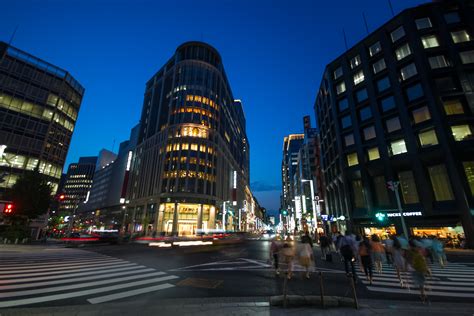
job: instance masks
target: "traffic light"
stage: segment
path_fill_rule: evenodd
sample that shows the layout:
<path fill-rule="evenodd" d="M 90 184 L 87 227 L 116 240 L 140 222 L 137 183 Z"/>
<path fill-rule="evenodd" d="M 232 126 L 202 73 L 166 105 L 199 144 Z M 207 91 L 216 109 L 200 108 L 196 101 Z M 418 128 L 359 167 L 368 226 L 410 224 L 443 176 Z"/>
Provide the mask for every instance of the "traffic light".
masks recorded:
<path fill-rule="evenodd" d="M 282 214 L 283 216 L 287 216 L 288 215 L 288 211 L 284 209 L 283 211 L 282 209 Z"/>
<path fill-rule="evenodd" d="M 386 217 L 386 214 L 379 212 L 375 214 L 375 218 L 376 217 L 378 221 L 382 222 L 385 221 Z"/>
<path fill-rule="evenodd" d="M 65 194 L 61 194 L 57 196 L 57 198 L 59 201 L 63 201 L 65 198 L 66 197 Z"/>
<path fill-rule="evenodd" d="M 6 215 L 12 215 L 14 210 L 13 205 L 12 203 L 6 203 L 4 207 L 3 212 Z"/>

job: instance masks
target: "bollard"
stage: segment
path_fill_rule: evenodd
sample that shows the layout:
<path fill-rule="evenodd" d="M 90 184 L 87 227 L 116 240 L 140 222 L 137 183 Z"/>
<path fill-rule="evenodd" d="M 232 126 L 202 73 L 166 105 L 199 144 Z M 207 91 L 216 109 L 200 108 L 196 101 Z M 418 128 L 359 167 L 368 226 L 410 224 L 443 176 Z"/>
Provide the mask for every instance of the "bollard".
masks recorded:
<path fill-rule="evenodd" d="M 352 289 L 353 293 L 354 305 L 355 309 L 358 309 L 358 302 L 356 294 L 355 284 L 354 279 L 352 274 L 350 272 L 349 276 Z"/>
<path fill-rule="evenodd" d="M 319 271 L 320 283 L 320 288 L 321 304 L 322 308 L 325 308 L 324 299 L 324 293 L 323 278 L 322 273 L 323 272 Z"/>
<path fill-rule="evenodd" d="M 283 307 L 286 308 L 287 306 L 287 285 L 288 279 L 286 275 L 284 279 L 283 290 Z"/>

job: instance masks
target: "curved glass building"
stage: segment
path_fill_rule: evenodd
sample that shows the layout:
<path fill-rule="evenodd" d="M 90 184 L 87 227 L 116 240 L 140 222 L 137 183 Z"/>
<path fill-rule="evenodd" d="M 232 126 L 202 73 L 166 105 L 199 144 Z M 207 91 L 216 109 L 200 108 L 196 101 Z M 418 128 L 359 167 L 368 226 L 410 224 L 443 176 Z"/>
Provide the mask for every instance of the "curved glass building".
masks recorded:
<path fill-rule="evenodd" d="M 242 222 L 251 194 L 248 187 L 249 179 L 249 145 L 245 128 L 246 124 L 241 102 L 234 98 L 226 76 L 220 54 L 212 47 L 202 42 L 187 42 L 178 47 L 175 53 L 167 63 L 147 82 L 140 124 L 139 140 L 131 162 L 130 178 L 125 222 L 127 229 L 134 231 L 156 232 L 160 234 L 187 235 L 194 235 L 201 229 L 205 231 L 215 229 L 237 230 Z"/>

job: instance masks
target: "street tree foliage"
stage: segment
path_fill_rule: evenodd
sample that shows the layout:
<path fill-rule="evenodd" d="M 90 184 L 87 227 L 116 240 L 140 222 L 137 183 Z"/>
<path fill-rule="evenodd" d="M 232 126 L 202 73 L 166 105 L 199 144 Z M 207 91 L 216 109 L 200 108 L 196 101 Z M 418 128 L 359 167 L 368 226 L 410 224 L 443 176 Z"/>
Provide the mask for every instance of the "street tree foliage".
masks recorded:
<path fill-rule="evenodd" d="M 51 202 L 52 186 L 48 182 L 45 176 L 40 173 L 38 169 L 32 171 L 28 171 L 21 175 L 13 186 L 10 192 L 10 198 L 14 206 L 14 216 L 24 218 L 28 221 L 36 218 L 46 213 L 47 212 Z"/>

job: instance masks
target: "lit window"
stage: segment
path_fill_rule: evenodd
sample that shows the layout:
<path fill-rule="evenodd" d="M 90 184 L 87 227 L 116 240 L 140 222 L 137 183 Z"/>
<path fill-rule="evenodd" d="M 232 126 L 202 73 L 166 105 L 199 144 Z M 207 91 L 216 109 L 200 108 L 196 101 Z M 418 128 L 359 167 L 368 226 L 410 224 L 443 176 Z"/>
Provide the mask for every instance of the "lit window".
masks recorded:
<path fill-rule="evenodd" d="M 473 135 L 472 128 L 468 125 L 457 125 L 451 127 L 452 133 L 453 136 L 456 141 L 461 141 L 471 139 Z"/>
<path fill-rule="evenodd" d="M 338 102 L 339 110 L 342 111 L 348 108 L 349 105 L 348 102 L 347 98 L 343 98 L 345 99 L 342 99 Z"/>
<path fill-rule="evenodd" d="M 190 145 L 191 150 L 196 151 L 198 150 L 198 144 L 191 144 L 191 147 Z"/>
<path fill-rule="evenodd" d="M 417 70 L 415 65 L 416 64 L 412 63 L 408 65 L 402 68 L 401 68 L 400 72 L 402 80 L 406 80 L 416 75 L 417 74 Z"/>
<path fill-rule="evenodd" d="M 449 63 L 443 54 L 438 56 L 430 57 L 429 60 L 430 65 L 432 69 L 435 69 L 447 67 L 449 66 Z"/>
<path fill-rule="evenodd" d="M 377 81 L 377 88 L 379 92 L 381 92 L 386 90 L 391 87 L 390 82 L 388 76 Z"/>
<path fill-rule="evenodd" d="M 336 91 L 338 95 L 346 91 L 346 89 L 345 82 L 343 81 L 339 83 L 336 86 Z"/>
<path fill-rule="evenodd" d="M 181 149 L 184 150 L 188 150 L 189 148 L 189 144 L 187 143 L 182 143 L 181 145 Z"/>
<path fill-rule="evenodd" d="M 345 146 L 350 146 L 355 144 L 354 135 L 352 134 L 347 134 L 349 135 L 345 135 L 344 138 Z"/>
<path fill-rule="evenodd" d="M 464 109 L 462 104 L 459 99 L 456 99 L 452 100 L 445 100 L 443 103 L 444 109 L 447 115 L 453 115 L 464 114 Z"/>
<path fill-rule="evenodd" d="M 468 182 L 470 187 L 471 192 L 471 196 L 472 194 L 474 197 L 474 161 L 465 161 L 467 162 L 463 162 L 464 169 L 466 176 Z"/>
<path fill-rule="evenodd" d="M 406 153 L 407 151 L 406 145 L 404 139 L 399 139 L 401 140 L 398 140 L 391 142 L 390 147 L 391 151 L 391 155 L 396 155 Z"/>
<path fill-rule="evenodd" d="M 350 115 L 348 115 L 344 116 L 341 120 L 341 122 L 342 128 L 346 128 L 351 126 L 352 124 L 351 118 Z"/>
<path fill-rule="evenodd" d="M 394 131 L 402 129 L 401 128 L 401 126 L 400 121 L 398 117 L 394 117 L 394 118 L 389 119 L 385 122 L 386 124 L 387 132 L 389 132 L 389 133 Z"/>
<path fill-rule="evenodd" d="M 377 42 L 375 43 L 371 46 L 369 48 L 369 53 L 371 57 L 382 51 L 381 45 L 380 42 Z"/>
<path fill-rule="evenodd" d="M 338 68 L 334 70 L 334 75 L 333 73 L 334 79 L 337 79 L 343 75 L 342 68 L 343 67 L 338 67 Z"/>
<path fill-rule="evenodd" d="M 408 100 L 408 101 L 412 101 L 424 96 L 424 92 L 422 87 L 421 84 L 416 84 L 406 89 L 406 93 Z"/>
<path fill-rule="evenodd" d="M 412 171 L 404 171 L 398 173 L 398 177 L 400 182 L 400 186 L 404 203 L 405 204 L 410 204 L 419 203 L 419 199 L 417 191 L 417 187 L 415 181 Z"/>
<path fill-rule="evenodd" d="M 380 155 L 378 147 L 375 147 L 367 149 L 368 157 L 370 161 L 375 160 L 380 158 Z"/>
<path fill-rule="evenodd" d="M 454 42 L 455 43 L 459 43 L 466 42 L 470 41 L 470 36 L 467 32 L 466 30 L 460 30 L 462 31 L 451 32 L 451 36 Z"/>
<path fill-rule="evenodd" d="M 435 197 L 436 201 L 447 201 L 455 199 L 453 193 L 450 183 L 449 177 L 445 165 L 439 165 L 428 167 L 428 171 L 430 176 L 431 182 Z"/>
<path fill-rule="evenodd" d="M 373 126 L 368 127 L 363 129 L 364 138 L 365 140 L 369 140 L 375 138 L 376 136 L 375 127 Z"/>
<path fill-rule="evenodd" d="M 431 117 L 430 112 L 427 106 L 423 106 L 423 107 L 417 109 L 412 112 L 415 124 L 429 120 Z"/>
<path fill-rule="evenodd" d="M 355 73 L 353 77 L 354 85 L 356 85 L 364 81 L 364 74 L 362 70 L 358 71 L 356 74 Z"/>
<path fill-rule="evenodd" d="M 435 145 L 439 144 L 438 143 L 438 141 L 435 130 L 433 129 L 430 130 L 422 132 L 420 132 L 419 135 L 418 135 L 421 147 L 427 147 Z"/>
<path fill-rule="evenodd" d="M 383 58 L 373 64 L 373 70 L 374 74 L 376 74 L 381 71 L 385 69 L 386 69 L 386 64 Z"/>
<path fill-rule="evenodd" d="M 405 32 L 403 26 L 400 26 L 400 27 L 396 29 L 390 34 L 391 36 L 392 42 L 395 42 L 405 36 Z"/>
<path fill-rule="evenodd" d="M 361 121 L 364 121 L 371 118 L 372 116 L 372 112 L 370 106 L 367 106 L 363 108 L 359 111 L 359 113 Z"/>
<path fill-rule="evenodd" d="M 361 102 L 367 99 L 368 97 L 367 90 L 365 89 L 363 89 L 356 92 L 356 98 L 358 102 Z"/>
<path fill-rule="evenodd" d="M 347 162 L 349 167 L 352 166 L 357 165 L 358 163 L 357 153 L 352 153 L 347 155 Z"/>
<path fill-rule="evenodd" d="M 360 65 L 361 63 L 361 59 L 359 55 L 356 56 L 350 60 L 350 64 L 352 70 L 353 69 Z"/>
<path fill-rule="evenodd" d="M 430 19 L 427 17 L 424 18 L 416 19 L 415 22 L 418 30 L 427 29 L 427 28 L 431 28 L 432 26 Z"/>
<path fill-rule="evenodd" d="M 421 38 L 422 43 L 424 48 L 426 49 L 429 48 L 438 47 L 439 45 L 439 43 L 437 37 L 434 35 L 429 35 Z"/>
<path fill-rule="evenodd" d="M 465 51 L 460 53 L 460 56 L 463 64 L 465 64 L 474 63 L 474 50 L 470 50 L 472 51 Z"/>
<path fill-rule="evenodd" d="M 406 43 L 395 50 L 395 53 L 397 60 L 401 60 L 406 57 L 412 54 L 410 47 L 408 43 Z"/>
<path fill-rule="evenodd" d="M 451 12 L 444 14 L 444 16 L 446 23 L 451 24 L 460 22 L 460 18 L 458 12 Z"/>
<path fill-rule="evenodd" d="M 395 105 L 395 100 L 393 96 L 392 96 L 385 98 L 381 100 L 381 105 L 383 113 L 384 112 L 389 110 L 395 108 L 396 104 Z"/>

